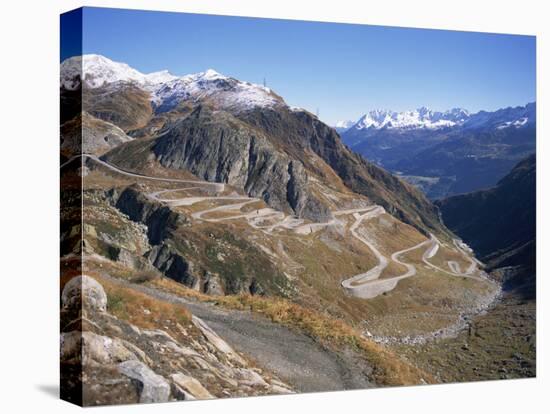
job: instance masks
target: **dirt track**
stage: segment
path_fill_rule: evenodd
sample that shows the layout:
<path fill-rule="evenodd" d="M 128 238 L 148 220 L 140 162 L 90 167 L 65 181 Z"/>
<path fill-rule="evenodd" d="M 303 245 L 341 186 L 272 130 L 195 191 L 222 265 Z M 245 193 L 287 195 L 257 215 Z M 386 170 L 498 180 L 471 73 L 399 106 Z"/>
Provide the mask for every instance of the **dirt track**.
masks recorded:
<path fill-rule="evenodd" d="M 298 391 L 307 392 L 368 388 L 376 385 L 369 381 L 369 369 L 364 359 L 361 359 L 351 351 L 341 350 L 337 353 L 324 348 L 308 336 L 300 332 L 275 323 L 259 315 L 244 311 L 222 309 L 214 305 L 190 300 L 146 286 L 130 283 L 104 274 L 103 277 L 117 284 L 124 285 L 166 302 L 183 304 L 195 315 L 204 321 L 236 350 L 252 358 L 260 366 L 274 373 Z"/>

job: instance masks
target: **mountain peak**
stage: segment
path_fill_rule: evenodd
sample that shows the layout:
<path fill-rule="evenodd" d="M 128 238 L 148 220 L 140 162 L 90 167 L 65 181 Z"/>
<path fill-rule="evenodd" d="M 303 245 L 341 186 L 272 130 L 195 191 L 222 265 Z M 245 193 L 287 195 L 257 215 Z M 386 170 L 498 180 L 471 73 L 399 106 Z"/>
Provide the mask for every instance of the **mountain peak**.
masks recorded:
<path fill-rule="evenodd" d="M 87 54 L 69 58 L 61 63 L 61 87 L 68 90 L 76 90 L 82 82 L 87 88 L 96 88 L 105 87 L 122 82 L 127 83 L 132 83 L 150 94 L 151 100 L 157 109 L 164 110 L 169 110 L 184 100 L 200 100 L 206 98 L 213 104 L 226 109 L 238 110 L 279 105 L 286 105 L 282 99 L 266 87 L 239 80 L 222 74 L 210 68 L 203 72 L 178 77 L 165 70 L 148 74 L 144 74 L 124 63 L 114 61 L 104 56 L 95 54 Z"/>
<path fill-rule="evenodd" d="M 452 126 L 463 123 L 469 116 L 468 111 L 460 108 L 455 108 L 446 112 L 434 111 L 424 105 L 416 109 L 399 112 L 388 110 L 375 109 L 370 111 L 361 117 L 353 127 L 358 130 L 365 129 L 438 129 Z"/>
<path fill-rule="evenodd" d="M 82 77 L 85 84 L 91 88 L 95 88 L 118 82 L 122 82 L 135 83 L 141 85 L 152 85 L 165 82 L 176 79 L 176 76 L 172 75 L 166 70 L 148 74 L 144 74 L 131 67 L 125 63 L 114 61 L 104 56 L 96 54 L 86 54 L 81 56 L 74 56 L 63 61 L 61 65 L 61 86 L 69 90 L 73 90 L 79 87 Z"/>
<path fill-rule="evenodd" d="M 226 78 L 226 76 L 221 74 L 215 70 L 210 68 L 203 72 L 202 71 L 202 75 L 206 78 Z"/>
<path fill-rule="evenodd" d="M 427 115 L 433 112 L 426 106 L 421 106 L 415 111 L 422 115 Z"/>
<path fill-rule="evenodd" d="M 338 121 L 334 124 L 334 128 L 338 131 L 342 131 L 347 129 L 351 127 L 355 124 L 355 121 L 349 120 L 339 120 L 341 121 Z"/>

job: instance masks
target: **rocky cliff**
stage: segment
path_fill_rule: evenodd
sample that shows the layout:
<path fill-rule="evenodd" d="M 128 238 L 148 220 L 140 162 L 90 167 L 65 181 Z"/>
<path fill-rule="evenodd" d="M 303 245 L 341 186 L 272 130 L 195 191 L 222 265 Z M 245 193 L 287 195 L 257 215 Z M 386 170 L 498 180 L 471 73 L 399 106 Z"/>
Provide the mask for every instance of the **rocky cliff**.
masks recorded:
<path fill-rule="evenodd" d="M 308 187 L 308 173 L 301 162 L 278 149 L 275 142 L 269 139 L 263 131 L 256 129 L 226 111 L 215 111 L 199 105 L 190 115 L 169 126 L 156 141 L 152 149 L 160 164 L 168 168 L 189 170 L 195 175 L 208 181 L 223 182 L 242 189 L 250 196 L 264 199 L 269 205 L 282 211 L 291 211 L 298 216 L 318 221 L 329 220 L 330 211 Z"/>

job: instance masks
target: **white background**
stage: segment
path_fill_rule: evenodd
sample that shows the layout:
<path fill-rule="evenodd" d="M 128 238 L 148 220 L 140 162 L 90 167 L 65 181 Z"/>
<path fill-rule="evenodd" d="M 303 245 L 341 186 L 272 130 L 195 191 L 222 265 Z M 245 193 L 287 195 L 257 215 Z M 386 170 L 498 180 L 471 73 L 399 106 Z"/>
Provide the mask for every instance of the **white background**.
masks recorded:
<path fill-rule="evenodd" d="M 548 183 L 549 157 L 546 143 L 549 76 L 549 13 L 543 0 L 501 1 L 459 0 L 359 1 L 337 0 L 327 2 L 298 0 L 186 1 L 150 0 L 90 1 L 48 0 L 40 1 L 4 0 L 0 16 L 0 57 L 0 112 L 1 116 L 0 143 L 0 221 L 0 318 L 0 411 L 7 413 L 20 412 L 60 413 L 75 412 L 77 408 L 57 399 L 58 367 L 58 150 L 58 126 L 59 14 L 82 5 L 149 9 L 371 24 L 525 34 L 537 34 L 538 78 L 538 210 L 539 250 L 538 379 L 314 394 L 283 397 L 267 397 L 156 405 L 103 408 L 115 412 L 141 412 L 240 413 L 252 411 L 266 413 L 291 413 L 296 412 L 337 413 L 360 411 L 443 413 L 486 412 L 548 412 L 550 385 L 547 351 L 549 329 L 543 329 L 550 300 L 548 293 L 548 219 L 541 213 L 548 210 L 548 192 L 542 185 Z"/>

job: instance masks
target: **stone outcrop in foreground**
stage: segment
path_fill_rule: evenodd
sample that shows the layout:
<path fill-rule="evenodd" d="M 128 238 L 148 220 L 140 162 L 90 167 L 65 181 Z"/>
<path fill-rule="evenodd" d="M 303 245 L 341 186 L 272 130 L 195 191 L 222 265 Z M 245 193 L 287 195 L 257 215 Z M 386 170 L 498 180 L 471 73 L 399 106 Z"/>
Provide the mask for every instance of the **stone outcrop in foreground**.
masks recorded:
<path fill-rule="evenodd" d="M 92 277 L 83 275 L 75 277 L 65 284 L 62 294 L 60 359 L 62 367 L 63 398 L 84 406 L 112 404 L 145 403 L 284 393 L 292 392 L 288 386 L 262 370 L 253 367 L 202 320 L 193 316 L 186 320 L 159 320 L 159 329 L 144 329 L 109 313 L 108 296 L 100 283 Z"/>

